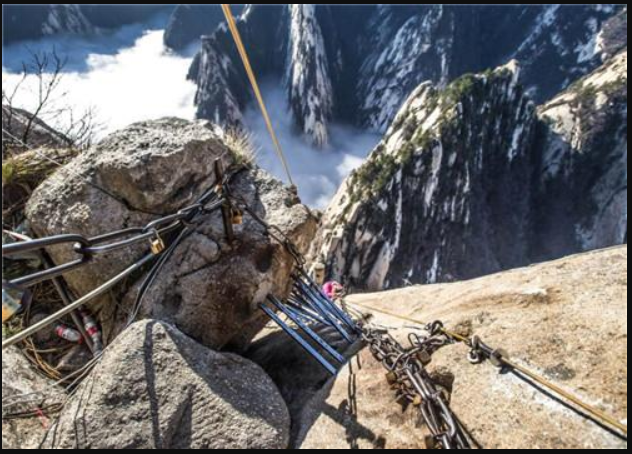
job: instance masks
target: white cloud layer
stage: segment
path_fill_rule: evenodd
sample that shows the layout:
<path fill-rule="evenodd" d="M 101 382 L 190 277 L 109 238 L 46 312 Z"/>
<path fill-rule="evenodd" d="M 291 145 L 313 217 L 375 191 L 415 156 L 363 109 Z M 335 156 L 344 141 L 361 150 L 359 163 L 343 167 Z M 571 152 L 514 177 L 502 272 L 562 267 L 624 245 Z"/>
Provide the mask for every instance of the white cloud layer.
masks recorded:
<path fill-rule="evenodd" d="M 170 116 L 192 119 L 195 113 L 193 102 L 196 86 L 185 79 L 195 49 L 180 55 L 171 52 L 163 47 L 163 18 L 157 18 L 153 24 L 125 26 L 113 33 L 103 34 L 97 38 L 58 37 L 8 46 L 3 49 L 3 88 L 10 90 L 20 79 L 21 62 L 28 56 L 28 49 L 35 52 L 50 52 L 54 47 L 60 56 L 68 57 L 68 63 L 58 94 L 65 94 L 58 101 L 60 105 L 72 105 L 80 112 L 94 107 L 99 122 L 103 125 L 100 136 L 138 121 Z M 267 104 L 303 201 L 314 208 L 325 208 L 346 176 L 361 163 L 379 139 L 377 135 L 338 125 L 331 125 L 331 145 L 325 150 L 314 149 L 296 134 L 286 103 L 285 96 L 277 80 L 276 84 L 264 84 L 264 91 Z M 259 149 L 258 160 L 259 165 L 281 179 L 285 179 L 283 169 L 273 149 L 260 113 L 253 107 L 245 115 L 246 123 L 253 131 Z M 37 98 L 36 80 L 32 78 L 21 89 L 16 99 L 16 106 L 32 110 Z M 68 118 L 43 118 L 52 125 L 63 130 Z"/>
<path fill-rule="evenodd" d="M 353 170 L 362 164 L 369 152 L 379 141 L 379 135 L 348 126 L 330 125 L 330 145 L 324 151 L 311 146 L 297 133 L 287 106 L 285 94 L 278 84 L 264 83 L 261 88 L 276 132 L 288 161 L 292 176 L 299 188 L 299 193 L 304 202 L 312 207 L 321 209 L 327 206 L 343 180 Z M 245 114 L 246 125 L 252 130 L 259 149 L 258 162 L 262 167 L 287 182 L 281 162 L 275 153 L 263 119 L 258 109 L 254 105 Z"/>
<path fill-rule="evenodd" d="M 56 104 L 73 106 L 79 112 L 94 108 L 99 121 L 104 126 L 101 135 L 123 127 L 135 121 L 171 116 L 193 119 L 195 112 L 194 103 L 195 85 L 185 79 L 192 57 L 173 53 L 163 47 L 163 29 L 144 29 L 142 25 L 125 26 L 114 33 L 104 34 L 95 38 L 61 37 L 49 38 L 33 42 L 14 44 L 3 49 L 3 88 L 8 91 L 21 79 L 20 70 L 22 61 L 29 59 L 29 52 L 50 52 L 54 49 L 60 57 L 69 58 L 60 86 L 56 91 Z M 16 104 L 31 111 L 37 103 L 37 80 L 32 77 L 27 79 L 16 98 Z M 67 118 L 43 118 L 53 126 L 63 129 Z"/>

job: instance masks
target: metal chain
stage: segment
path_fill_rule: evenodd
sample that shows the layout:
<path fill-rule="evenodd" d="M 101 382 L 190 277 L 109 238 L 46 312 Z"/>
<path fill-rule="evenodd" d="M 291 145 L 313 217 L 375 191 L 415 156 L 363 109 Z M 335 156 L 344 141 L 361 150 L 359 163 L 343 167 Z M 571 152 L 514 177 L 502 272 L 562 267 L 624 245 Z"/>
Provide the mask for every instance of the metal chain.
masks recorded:
<path fill-rule="evenodd" d="M 2 350 L 18 343 L 64 316 L 72 309 L 78 308 L 106 291 L 159 256 L 170 255 L 175 247 L 166 247 L 162 235 L 177 234 L 175 244 L 179 244 L 183 237 L 181 233 L 188 230 L 188 226 L 200 215 L 221 209 L 226 200 L 226 194 L 221 191 L 222 186 L 229 183 L 231 179 L 241 171 L 243 167 L 239 167 L 233 173 L 222 175 L 221 180 L 217 178 L 214 184 L 191 205 L 180 210 L 174 214 L 164 216 L 150 222 L 144 227 L 125 229 L 90 238 L 80 235 L 59 235 L 2 246 L 3 258 L 31 251 L 39 251 L 52 246 L 70 246 L 77 256 L 74 260 L 9 281 L 3 280 L 3 288 L 10 286 L 25 289 L 43 281 L 53 279 L 87 265 L 93 260 L 94 255 L 128 247 L 143 241 L 151 241 L 151 252 L 133 264 L 121 273 L 66 307 L 42 321 L 3 341 Z M 156 268 L 152 268 L 151 275 L 157 274 L 164 263 L 162 257 L 157 263 Z M 141 299 L 145 292 L 141 292 Z"/>
<path fill-rule="evenodd" d="M 387 371 L 387 380 L 396 393 L 398 401 L 414 406 L 418 409 L 422 418 L 430 433 L 426 440 L 427 448 L 458 449 L 471 449 L 470 443 L 458 419 L 450 408 L 447 397 L 436 382 L 432 378 L 426 367 L 431 361 L 432 355 L 440 348 L 453 342 L 450 338 L 440 333 L 432 332 L 427 336 L 422 336 L 414 333 L 409 336 L 410 347 L 405 348 L 389 334 L 385 331 L 365 327 L 363 337 L 374 357 L 381 362 Z"/>

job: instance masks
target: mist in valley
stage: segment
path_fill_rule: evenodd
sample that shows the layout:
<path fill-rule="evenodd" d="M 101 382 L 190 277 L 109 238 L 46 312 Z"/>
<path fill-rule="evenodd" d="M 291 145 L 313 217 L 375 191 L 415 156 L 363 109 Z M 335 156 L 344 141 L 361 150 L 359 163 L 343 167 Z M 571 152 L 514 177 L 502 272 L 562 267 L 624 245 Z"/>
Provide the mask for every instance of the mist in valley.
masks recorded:
<path fill-rule="evenodd" d="M 183 52 L 176 53 L 164 47 L 163 38 L 167 16 L 161 13 L 146 23 L 123 26 L 115 31 L 104 31 L 93 37 L 60 36 L 9 45 L 3 48 L 3 88 L 10 92 L 19 84 L 14 106 L 33 111 L 38 104 L 38 81 L 36 77 L 23 78 L 23 65 L 31 60 L 34 55 L 50 55 L 54 52 L 65 62 L 62 77 L 47 111 L 42 116 L 43 120 L 59 130 L 65 130 L 71 120 L 64 108 L 71 107 L 75 116 L 91 109 L 95 118 L 95 140 L 135 122 L 164 117 L 178 117 L 192 120 L 195 116 L 194 98 L 196 86 L 185 78 L 198 46 L 193 44 Z M 331 138 L 329 146 L 323 150 L 314 148 L 295 131 L 280 81 L 267 81 L 262 87 L 268 107 L 294 177 L 300 184 L 300 192 L 303 202 L 314 208 L 325 208 L 344 178 L 361 163 L 379 139 L 378 135 L 342 125 L 331 125 Z M 245 124 L 252 132 L 253 145 L 257 150 L 257 163 L 280 179 L 287 179 L 275 152 L 258 109 L 254 105 L 245 112 Z"/>

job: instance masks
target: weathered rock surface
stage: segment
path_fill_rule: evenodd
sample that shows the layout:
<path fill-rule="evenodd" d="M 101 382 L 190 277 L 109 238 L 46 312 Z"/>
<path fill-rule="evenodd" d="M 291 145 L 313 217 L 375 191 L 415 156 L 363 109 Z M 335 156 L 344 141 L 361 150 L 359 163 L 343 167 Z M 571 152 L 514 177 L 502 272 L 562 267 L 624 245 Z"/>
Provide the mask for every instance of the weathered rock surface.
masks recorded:
<path fill-rule="evenodd" d="M 133 226 L 141 226 L 163 214 L 170 214 L 191 203 L 214 184 L 213 162 L 221 158 L 226 169 L 232 169 L 239 159 L 237 151 L 229 149 L 223 142 L 220 131 L 205 123 L 170 119 L 135 124 L 109 136 L 92 149 L 85 152 L 42 184 L 29 201 L 27 216 L 35 233 L 40 236 L 71 232 L 91 236 Z M 205 215 L 192 235 L 183 241 L 147 295 L 141 316 L 170 322 L 208 347 L 220 347 L 239 337 L 236 342 L 246 341 L 266 322 L 256 306 L 270 292 L 284 298 L 289 290 L 289 277 L 294 261 L 284 247 L 271 240 L 264 228 L 247 215 L 236 231 L 237 241 L 231 246 L 225 242 L 220 212 Z M 259 217 L 277 227 L 304 251 L 315 231 L 315 221 L 307 209 L 297 201 L 290 191 L 263 171 L 253 169 L 237 174 L 231 185 L 232 193 L 246 201 Z M 97 257 L 93 265 L 67 275 L 67 280 L 77 294 L 84 294 L 124 269 L 148 252 L 148 244 Z M 110 340 L 125 324 L 141 275 L 100 300 L 100 318 Z M 51 250 L 53 258 L 58 264 L 76 257 L 68 246 Z M 88 183 L 85 179 L 98 185 L 117 198 L 111 197 Z"/>
<path fill-rule="evenodd" d="M 331 376 L 314 358 L 306 354 L 304 349 L 300 346 L 275 324 L 271 322 L 253 342 L 245 354 L 247 358 L 260 365 L 275 383 L 288 406 L 292 421 L 291 442 L 294 447 L 300 428 L 301 414 L 305 406 L 323 387 L 329 380 Z M 350 345 L 332 327 L 312 327 L 322 339 L 334 347 L 346 357 L 351 358 L 362 346 L 360 340 Z"/>
<path fill-rule="evenodd" d="M 350 287 L 374 290 L 404 286 L 411 282 L 433 282 L 447 278 L 451 280 L 471 277 L 521 265 L 529 251 L 527 245 L 514 240 L 526 236 L 529 228 L 529 176 L 530 159 L 529 146 L 535 131 L 535 107 L 519 84 L 516 65 L 510 65 L 485 74 L 458 79 L 445 90 L 436 89 L 431 83 L 423 83 L 411 95 L 381 142 L 373 151 L 366 162 L 345 181 L 323 217 L 322 226 L 312 249 L 314 258 L 327 264 L 329 275 Z"/>
<path fill-rule="evenodd" d="M 236 355 L 218 353 L 203 347 L 172 326 L 152 320 L 135 323 L 116 340 L 97 367 L 80 387 L 66 406 L 57 425 L 49 431 L 44 446 L 59 448 L 108 449 L 283 449 L 288 445 L 290 423 L 287 409 L 274 384 L 258 366 Z"/>
<path fill-rule="evenodd" d="M 543 150 L 535 186 L 540 188 L 536 205 L 540 207 L 536 224 L 541 225 L 536 242 L 541 252 L 536 261 L 574 251 L 596 249 L 627 242 L 627 209 L 628 199 L 627 174 L 627 49 L 614 57 L 605 65 L 585 78 L 580 80 L 567 90 L 539 108 L 538 115 L 542 122 L 537 150 Z"/>
<path fill-rule="evenodd" d="M 375 290 L 401 287 L 412 284 L 462 280 L 588 250 L 627 242 L 627 51 L 623 52 L 537 110 L 518 81 L 519 71 L 515 63 L 482 74 L 464 76 L 441 90 L 426 82 L 410 95 L 384 138 L 365 163 L 346 180 L 323 217 L 322 226 L 312 248 L 313 259 L 325 263 L 330 276 L 356 288 Z"/>
<path fill-rule="evenodd" d="M 2 425 L 2 449 L 35 449 L 40 445 L 45 433 L 44 423 L 43 419 L 36 418 L 26 419 L 20 418 L 4 420 L 5 415 L 25 413 L 31 413 L 36 410 L 60 402 L 63 397 L 63 393 L 52 386 L 52 382 L 38 375 L 28 360 L 21 354 L 17 348 L 13 347 L 2 352 L 2 403 L 3 418 Z M 29 394 L 28 399 L 17 399 L 17 395 Z M 43 393 L 37 395 L 31 393 Z"/>
<path fill-rule="evenodd" d="M 514 361 L 536 372 L 627 424 L 627 246 L 576 256 L 528 268 L 511 271 L 467 282 L 417 287 L 377 294 L 355 295 L 347 299 L 350 303 L 384 310 L 428 322 L 439 320 L 466 335 L 477 334 L 493 346 L 506 348 Z M 500 374 L 491 364 L 471 365 L 466 358 L 467 350 L 462 344 L 443 347 L 433 358 L 431 373 L 451 384 L 451 407 L 479 444 L 486 449 L 627 448 L 627 443 L 543 394 L 512 374 Z M 308 405 L 303 416 L 301 434 L 302 448 L 423 448 L 422 429 L 413 410 L 402 411 L 386 381 L 383 367 L 365 350 Z M 402 342 L 406 340 L 409 323 L 376 313 L 375 322 L 400 329 L 390 331 Z"/>

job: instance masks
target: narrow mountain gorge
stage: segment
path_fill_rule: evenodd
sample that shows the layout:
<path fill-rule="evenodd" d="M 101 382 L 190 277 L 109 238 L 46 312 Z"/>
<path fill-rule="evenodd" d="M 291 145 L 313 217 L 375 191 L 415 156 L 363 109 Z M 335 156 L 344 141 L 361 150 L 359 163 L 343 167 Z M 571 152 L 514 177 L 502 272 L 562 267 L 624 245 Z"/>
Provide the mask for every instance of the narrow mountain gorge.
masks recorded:
<path fill-rule="evenodd" d="M 363 166 L 348 178 L 325 214 L 321 229 L 312 250 L 312 258 L 327 265 L 328 275 L 358 289 L 378 290 L 415 284 L 461 280 L 598 247 L 620 244 L 627 241 L 627 49 L 538 109 L 519 83 L 519 69 L 516 62 L 486 73 L 462 76 L 442 90 L 426 82 L 413 92 L 396 117 L 387 134 Z"/>
<path fill-rule="evenodd" d="M 423 81 L 429 80 L 441 87 L 463 74 L 501 65 L 514 58 L 522 63 L 521 82 L 536 101 L 543 102 L 598 66 L 625 41 L 627 46 L 627 10 L 613 5 L 555 6 L 497 6 L 471 7 L 444 5 L 373 5 L 357 6 L 299 5 L 276 6 L 249 5 L 237 23 L 256 72 L 261 77 L 284 82 L 288 104 L 298 131 L 319 147 L 327 144 L 329 124 L 336 122 L 355 124 L 372 130 L 385 131 L 409 93 Z M 222 26 L 205 39 L 188 75 L 198 86 L 196 101 L 198 117 L 228 124 L 240 124 L 245 107 L 251 102 L 251 96 L 233 43 L 226 28 Z M 183 21 L 170 32 L 177 33 L 188 25 Z M 625 27 L 621 26 L 621 15 L 625 15 Z"/>

